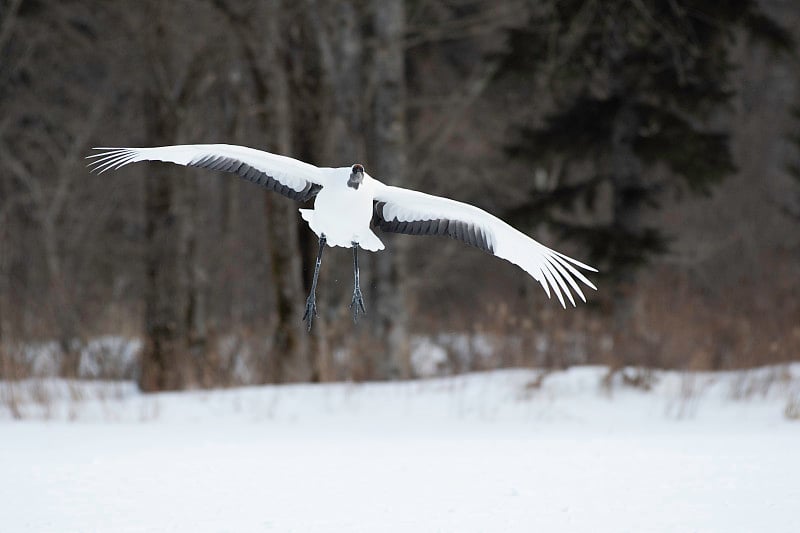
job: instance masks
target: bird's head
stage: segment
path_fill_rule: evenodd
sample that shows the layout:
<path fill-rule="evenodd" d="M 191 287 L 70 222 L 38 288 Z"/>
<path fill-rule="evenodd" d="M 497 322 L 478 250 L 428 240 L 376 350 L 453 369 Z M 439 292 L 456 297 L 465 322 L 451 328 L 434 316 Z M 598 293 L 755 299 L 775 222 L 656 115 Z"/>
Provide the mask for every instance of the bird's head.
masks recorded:
<path fill-rule="evenodd" d="M 348 187 L 351 187 L 357 190 L 363 181 L 365 172 L 363 165 L 359 164 L 352 165 L 352 167 L 350 176 L 347 183 Z"/>

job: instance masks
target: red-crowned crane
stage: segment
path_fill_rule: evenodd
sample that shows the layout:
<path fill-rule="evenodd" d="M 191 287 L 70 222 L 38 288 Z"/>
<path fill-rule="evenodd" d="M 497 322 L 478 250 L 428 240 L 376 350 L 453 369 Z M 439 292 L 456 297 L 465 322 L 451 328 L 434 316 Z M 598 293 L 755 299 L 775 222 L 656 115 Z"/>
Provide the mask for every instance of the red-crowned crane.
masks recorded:
<path fill-rule="evenodd" d="M 319 238 L 319 249 L 310 293 L 307 299 L 304 317 L 310 331 L 316 311 L 315 294 L 324 245 L 353 248 L 354 290 L 350 306 L 355 320 L 365 308 L 359 284 L 358 247 L 374 252 L 384 249 L 384 245 L 371 228 L 371 223 L 383 231 L 416 235 L 445 235 L 459 240 L 519 266 L 540 283 L 549 297 L 551 289 L 565 308 L 565 294 L 574 307 L 573 290 L 585 303 L 586 299 L 576 279 L 592 288 L 597 289 L 578 269 L 596 272 L 594 268 L 546 247 L 492 215 L 472 205 L 399 187 L 388 186 L 371 177 L 361 164 L 337 168 L 322 168 L 291 158 L 241 146 L 218 144 L 198 144 L 143 148 L 96 148 L 102 152 L 89 156 L 93 160 L 89 166 L 100 173 L 140 161 L 160 161 L 233 173 L 297 201 L 314 200 L 314 209 L 299 209 L 302 217 Z"/>

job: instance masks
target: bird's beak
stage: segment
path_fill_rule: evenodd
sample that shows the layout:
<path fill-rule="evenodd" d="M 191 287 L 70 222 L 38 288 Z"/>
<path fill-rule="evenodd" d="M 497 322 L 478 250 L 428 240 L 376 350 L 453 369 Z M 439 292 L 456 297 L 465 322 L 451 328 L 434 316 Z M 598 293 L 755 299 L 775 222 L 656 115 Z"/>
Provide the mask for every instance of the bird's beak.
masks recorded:
<path fill-rule="evenodd" d="M 357 190 L 361 183 L 363 182 L 364 174 L 363 170 L 352 171 L 347 184 L 347 185 Z"/>

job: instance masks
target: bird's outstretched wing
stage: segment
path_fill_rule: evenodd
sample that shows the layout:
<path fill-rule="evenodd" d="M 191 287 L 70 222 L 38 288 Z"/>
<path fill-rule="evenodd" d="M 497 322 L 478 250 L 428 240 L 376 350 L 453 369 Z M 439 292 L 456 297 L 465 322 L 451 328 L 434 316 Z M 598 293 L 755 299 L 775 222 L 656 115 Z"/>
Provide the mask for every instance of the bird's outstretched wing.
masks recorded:
<path fill-rule="evenodd" d="M 110 169 L 118 169 L 130 163 L 142 161 L 160 161 L 176 163 L 181 165 L 235 173 L 243 178 L 298 201 L 305 201 L 313 198 L 325 184 L 325 177 L 319 168 L 295 159 L 241 146 L 221 144 L 198 144 L 143 148 L 94 148 L 102 152 L 87 157 L 94 160 L 89 164 L 93 171 L 104 172 Z"/>
<path fill-rule="evenodd" d="M 385 185 L 375 181 L 375 224 L 384 231 L 417 235 L 444 235 L 457 239 L 517 265 L 534 277 L 542 285 L 549 298 L 551 288 L 563 306 L 565 305 L 564 293 L 574 307 L 573 290 L 585 303 L 586 299 L 576 279 L 591 288 L 597 289 L 578 269 L 596 272 L 594 268 L 546 247 L 494 216 L 472 205 L 407 189 Z"/>

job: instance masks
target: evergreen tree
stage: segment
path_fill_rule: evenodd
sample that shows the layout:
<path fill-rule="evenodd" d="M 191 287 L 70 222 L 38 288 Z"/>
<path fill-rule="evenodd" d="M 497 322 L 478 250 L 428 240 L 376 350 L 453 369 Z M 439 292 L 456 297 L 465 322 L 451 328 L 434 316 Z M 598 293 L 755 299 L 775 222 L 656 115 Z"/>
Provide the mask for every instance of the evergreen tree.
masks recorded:
<path fill-rule="evenodd" d="M 791 47 L 790 34 L 760 11 L 755 0 L 678 0 L 667 2 L 655 0 L 544 0 L 525 26 L 511 31 L 509 51 L 502 70 L 506 76 L 545 76 L 554 100 L 553 110 L 540 124 L 517 127 L 508 154 L 530 160 L 546 168 L 561 168 L 560 172 L 546 174 L 548 186 L 533 187 L 525 203 L 513 213 L 519 223 L 547 223 L 565 237 L 582 241 L 590 251 L 591 261 L 619 281 L 631 280 L 636 268 L 653 255 L 667 250 L 666 235 L 642 219 L 647 207 L 657 207 L 661 191 L 675 189 L 704 194 L 735 170 L 727 131 L 707 127 L 710 118 L 732 99 L 730 44 L 743 33 L 780 50 Z M 584 209 L 594 214 L 592 224 L 578 223 L 563 215 Z M 604 203 L 602 216 L 596 200 L 604 189 L 610 204 Z"/>

